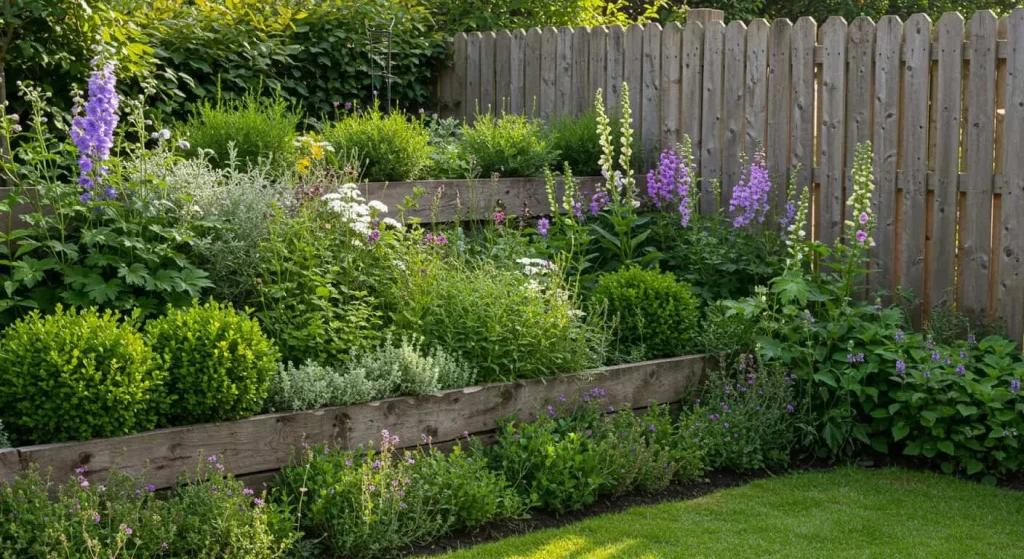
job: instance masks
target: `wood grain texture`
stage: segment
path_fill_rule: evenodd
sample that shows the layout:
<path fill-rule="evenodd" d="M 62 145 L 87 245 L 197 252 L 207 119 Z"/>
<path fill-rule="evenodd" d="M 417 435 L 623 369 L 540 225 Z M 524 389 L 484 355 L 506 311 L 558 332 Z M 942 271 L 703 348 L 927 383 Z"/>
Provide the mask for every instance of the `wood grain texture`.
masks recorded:
<path fill-rule="evenodd" d="M 526 62 L 524 69 L 524 96 L 522 113 L 534 116 L 539 116 L 542 82 L 542 70 L 543 66 L 542 53 L 543 32 L 538 28 L 531 28 L 526 33 L 523 57 Z"/>
<path fill-rule="evenodd" d="M 787 201 L 786 185 L 789 171 L 789 158 L 791 93 L 791 53 L 792 23 L 787 19 L 777 19 L 772 24 L 769 31 L 768 62 L 767 123 L 765 149 L 767 167 L 773 184 L 769 202 L 775 215 L 781 215 Z"/>
<path fill-rule="evenodd" d="M 721 180 L 723 157 L 723 126 L 724 110 L 723 105 L 724 55 L 725 25 L 720 21 L 709 21 L 705 27 L 704 62 L 703 76 L 704 82 L 702 103 L 701 152 L 699 166 L 701 181 L 700 211 L 704 214 L 710 214 L 716 212 L 720 201 L 715 199 L 712 180 Z"/>
<path fill-rule="evenodd" d="M 876 26 L 875 56 L 873 154 L 873 170 L 876 186 L 872 201 L 872 210 L 876 217 L 875 246 L 869 252 L 871 273 L 869 284 L 872 289 L 895 293 L 897 240 L 896 229 L 896 194 L 898 159 L 900 88 L 900 56 L 902 40 L 902 22 L 897 16 L 884 16 Z M 893 302 L 892 296 L 887 296 L 886 303 Z"/>
<path fill-rule="evenodd" d="M 701 24 L 688 20 L 683 30 L 682 104 L 681 119 L 682 133 L 691 140 L 694 163 L 700 169 L 702 113 L 701 109 L 703 84 L 703 58 L 704 30 Z"/>
<path fill-rule="evenodd" d="M 1007 334 L 1010 339 L 1020 344 L 1024 338 L 1024 8 L 1017 8 L 1008 17 L 1008 55 L 1006 66 L 1003 169 L 1008 181 L 1004 186 L 1001 202 L 1001 217 L 998 306 L 1006 321 Z"/>
<path fill-rule="evenodd" d="M 465 118 L 467 108 L 470 104 L 467 100 L 467 63 L 468 65 L 467 34 L 459 32 L 455 36 L 453 49 L 454 55 L 452 95 L 453 102 L 452 113 L 457 118 Z"/>
<path fill-rule="evenodd" d="M 721 201 L 726 205 L 731 198 L 733 188 L 740 179 L 741 167 L 740 163 L 743 150 L 745 115 L 746 74 L 745 69 L 747 28 L 743 22 L 733 21 L 726 27 L 725 38 L 725 51 L 723 88 L 724 96 L 723 150 L 723 165 L 721 189 Z"/>
<path fill-rule="evenodd" d="M 643 153 L 646 161 L 651 161 L 651 157 L 658 151 L 661 134 L 660 101 L 661 73 L 661 54 L 662 30 L 660 25 L 656 23 L 648 23 L 644 29 L 642 64 L 642 89 L 638 92 L 640 101 L 639 112 L 636 116 L 641 120 L 641 131 L 640 136 Z"/>
<path fill-rule="evenodd" d="M 559 70 L 558 65 L 558 50 L 559 34 L 558 30 L 552 27 L 547 27 L 542 31 L 541 52 L 541 67 L 540 100 L 538 110 L 538 115 L 541 119 L 548 120 L 555 114 L 556 98 L 556 81 Z"/>
<path fill-rule="evenodd" d="M 512 34 L 506 30 L 496 32 L 495 43 L 495 68 L 494 111 L 499 114 L 503 112 L 511 112 L 512 82 Z"/>
<path fill-rule="evenodd" d="M 483 40 L 483 35 L 477 31 L 468 35 L 467 40 L 466 90 L 466 103 L 465 116 L 467 124 L 472 124 L 475 120 L 478 111 L 481 94 L 480 74 L 481 70 L 481 47 Z"/>
<path fill-rule="evenodd" d="M 558 397 L 578 398 L 594 387 L 605 390 L 609 402 L 646 408 L 651 402 L 667 403 L 679 400 L 684 393 L 697 387 L 703 376 L 703 357 L 693 356 L 607 368 L 589 372 L 543 379 L 469 387 L 416 397 L 396 398 L 372 403 L 302 412 L 263 415 L 239 421 L 158 430 L 119 438 L 17 448 L 17 463 L 21 469 L 34 462 L 44 470 L 52 469 L 52 479 L 62 480 L 73 474 L 75 468 L 87 465 L 92 482 L 101 482 L 112 469 L 137 474 L 145 471 L 147 481 L 159 488 L 171 487 L 180 473 L 194 468 L 201 456 L 216 454 L 233 474 L 240 475 L 270 472 L 288 463 L 296 446 L 331 442 L 347 449 L 378 439 L 383 428 L 398 436 L 402 447 L 415 446 L 425 434 L 438 444 L 494 429 L 496 419 L 515 413 L 524 419 L 533 418 L 544 405 Z M 13 468 L 0 466 L 0 481 L 10 480 Z M 0 452 L 0 465 L 11 464 L 12 451 Z"/>
<path fill-rule="evenodd" d="M 606 109 L 610 117 L 614 118 L 621 96 L 621 89 L 625 79 L 626 33 L 624 28 L 618 24 L 608 27 L 607 63 L 606 68 L 606 85 L 603 91 Z"/>
<path fill-rule="evenodd" d="M 555 82 L 556 86 L 555 97 L 554 115 L 560 117 L 573 115 L 573 64 L 574 32 L 572 28 L 562 26 L 558 31 L 556 63 L 556 73 Z"/>
<path fill-rule="evenodd" d="M 938 59 L 935 78 L 938 86 L 932 111 L 935 116 L 935 139 L 934 169 L 935 177 L 930 238 L 930 247 L 928 251 L 929 297 L 929 307 L 940 305 L 952 305 L 954 301 L 957 239 L 957 210 L 959 202 L 960 151 L 961 141 L 963 44 L 964 38 L 964 19 L 956 12 L 943 15 L 937 25 L 937 43 Z"/>
<path fill-rule="evenodd" d="M 814 146 L 815 124 L 814 119 L 815 97 L 815 83 L 814 50 L 817 33 L 817 25 L 813 18 L 803 17 L 798 20 L 794 27 L 792 37 L 791 111 L 790 138 L 790 168 L 797 170 L 795 174 L 795 184 L 791 185 L 796 191 L 790 194 L 790 199 L 798 199 L 798 193 L 811 186 L 811 178 L 814 165 Z"/>
<path fill-rule="evenodd" d="M 662 31 L 661 54 L 661 83 L 659 88 L 660 94 L 661 133 L 660 142 L 661 149 L 671 148 L 681 141 L 682 66 L 682 27 L 677 23 L 668 23 Z"/>
<path fill-rule="evenodd" d="M 590 90 L 589 67 L 591 40 L 591 30 L 586 27 L 577 27 L 574 31 L 573 40 L 572 84 L 573 110 L 573 115 L 577 116 L 588 109 L 592 105 L 594 92 Z"/>
<path fill-rule="evenodd" d="M 642 104 L 641 100 L 643 83 L 643 61 L 644 27 L 638 24 L 632 24 L 626 29 L 624 59 L 624 81 L 628 86 L 630 98 L 630 105 L 633 118 L 632 126 L 635 136 L 640 137 L 642 122 Z"/>
<path fill-rule="evenodd" d="M 872 104 L 874 73 L 874 47 L 876 31 L 874 22 L 868 17 L 862 16 L 855 19 L 849 26 L 847 40 L 846 116 L 845 121 L 845 159 L 846 165 L 845 182 L 847 186 L 845 190 L 849 195 L 852 178 L 852 166 L 857 146 L 872 139 Z"/>
<path fill-rule="evenodd" d="M 989 313 L 989 279 L 992 272 L 990 259 L 992 232 L 992 167 L 994 163 L 995 129 L 995 44 L 998 19 L 991 10 L 975 12 L 969 27 L 971 60 L 970 79 L 967 84 L 967 107 L 964 160 L 967 165 L 967 182 L 961 186 L 965 193 L 964 229 L 961 233 L 965 253 L 961 259 L 961 285 L 957 299 L 967 313 L 982 317 Z"/>
<path fill-rule="evenodd" d="M 843 224 L 845 161 L 845 117 L 847 24 L 841 17 L 830 17 L 819 30 L 820 40 L 824 47 L 821 84 L 821 111 L 818 152 L 820 166 L 825 173 L 820 186 L 820 194 L 817 204 L 817 219 L 819 240 L 828 246 L 841 237 Z"/>
<path fill-rule="evenodd" d="M 609 33 L 607 27 L 593 27 L 590 33 L 589 56 L 588 86 L 590 102 L 584 110 L 594 109 L 594 100 L 597 90 L 601 89 L 606 94 L 608 76 L 607 68 L 608 54 L 608 37 Z"/>
<path fill-rule="evenodd" d="M 929 99 L 930 92 L 931 40 L 931 21 L 924 14 L 917 14 L 908 19 L 904 27 L 903 105 L 899 186 L 902 190 L 902 214 L 900 218 L 900 242 L 899 285 L 904 289 L 910 289 L 918 298 L 924 294 L 925 268 L 924 264 L 926 223 L 926 180 L 928 169 L 928 140 L 929 118 L 928 103 L 922 101 Z M 916 326 L 921 324 L 922 310 L 920 303 L 911 304 L 910 317 Z"/>
<path fill-rule="evenodd" d="M 482 34 L 480 46 L 480 74 L 479 81 L 480 85 L 479 108 L 481 113 L 499 114 L 500 110 L 496 89 L 496 34 L 492 32 L 486 32 Z"/>
<path fill-rule="evenodd" d="M 745 115 L 743 153 L 752 154 L 759 150 L 764 149 L 766 141 L 768 102 L 768 39 L 770 27 L 766 19 L 756 19 L 751 22 L 746 34 L 746 57 L 744 101 L 745 105 L 744 111 Z M 814 38 L 811 42 L 813 47 Z"/>
<path fill-rule="evenodd" d="M 508 112 L 515 114 L 523 114 L 529 105 L 525 92 L 525 77 L 527 64 L 526 51 L 527 31 L 521 29 L 513 32 L 510 37 L 510 50 L 509 54 L 510 66 L 508 101 Z M 531 60 L 529 65 L 539 67 L 536 58 Z"/>

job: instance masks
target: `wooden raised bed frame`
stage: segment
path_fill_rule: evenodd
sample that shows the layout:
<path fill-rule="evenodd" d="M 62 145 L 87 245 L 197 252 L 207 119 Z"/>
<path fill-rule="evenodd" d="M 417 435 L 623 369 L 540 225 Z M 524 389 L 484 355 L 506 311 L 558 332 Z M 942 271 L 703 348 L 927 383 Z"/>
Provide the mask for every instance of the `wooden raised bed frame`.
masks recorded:
<path fill-rule="evenodd" d="M 402 397 L 364 404 L 298 412 L 260 415 L 238 421 L 163 429 L 117 438 L 39 445 L 0 451 L 0 482 L 9 481 L 36 463 L 55 481 L 62 482 L 80 467 L 88 467 L 88 477 L 101 481 L 111 469 L 133 474 L 145 473 L 145 480 L 159 488 L 171 488 L 179 475 L 194 468 L 201 456 L 217 454 L 234 475 L 262 478 L 288 464 L 297 446 L 329 442 L 348 449 L 377 439 L 384 428 L 400 438 L 399 448 L 420 445 L 423 435 L 430 435 L 435 445 L 444 445 L 468 435 L 486 435 L 495 431 L 495 420 L 513 414 L 525 419 L 534 418 L 538 410 L 561 395 L 576 399 L 595 387 L 606 391 L 608 403 L 643 408 L 652 402 L 672 403 L 701 382 L 704 371 L 704 356 L 689 356 L 611 367 L 556 377 L 469 387 L 416 397 Z"/>

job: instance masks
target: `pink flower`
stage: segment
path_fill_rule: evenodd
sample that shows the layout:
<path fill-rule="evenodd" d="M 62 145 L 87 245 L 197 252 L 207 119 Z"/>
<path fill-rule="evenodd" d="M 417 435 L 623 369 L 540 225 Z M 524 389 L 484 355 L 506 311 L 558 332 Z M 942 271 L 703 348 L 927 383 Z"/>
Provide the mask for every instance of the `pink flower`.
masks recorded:
<path fill-rule="evenodd" d="M 862 230 L 858 230 L 856 234 L 856 238 L 858 242 L 858 243 L 862 244 L 866 241 L 867 237 L 867 233 L 866 232 Z"/>
<path fill-rule="evenodd" d="M 865 224 L 868 222 L 869 218 L 868 214 L 866 212 L 862 212 L 859 217 L 859 221 L 861 224 Z"/>

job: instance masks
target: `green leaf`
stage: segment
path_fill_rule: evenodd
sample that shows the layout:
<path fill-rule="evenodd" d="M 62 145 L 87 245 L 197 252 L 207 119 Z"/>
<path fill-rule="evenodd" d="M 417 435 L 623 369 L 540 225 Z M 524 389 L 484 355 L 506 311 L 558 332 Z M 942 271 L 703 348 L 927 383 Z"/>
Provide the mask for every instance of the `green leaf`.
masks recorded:
<path fill-rule="evenodd" d="M 937 443 L 937 448 L 943 452 L 949 455 L 955 455 L 955 451 L 954 446 L 952 442 L 948 440 L 944 440 Z"/>
<path fill-rule="evenodd" d="M 976 414 L 978 410 L 975 406 L 970 406 L 963 404 L 958 404 L 956 407 L 963 417 L 967 417 Z"/>
<path fill-rule="evenodd" d="M 979 461 L 975 459 L 968 459 L 966 465 L 966 471 L 968 475 L 973 475 L 981 472 L 984 468 L 983 464 Z"/>
<path fill-rule="evenodd" d="M 126 284 L 136 286 L 145 286 L 149 278 L 149 274 L 147 268 L 143 265 L 139 263 L 135 263 L 128 267 L 122 265 L 118 270 L 118 277 L 119 277 L 125 280 Z"/>
<path fill-rule="evenodd" d="M 889 406 L 888 411 L 890 415 L 895 415 L 897 411 L 901 409 L 903 405 L 902 403 L 894 403 Z"/>
<path fill-rule="evenodd" d="M 916 456 L 921 454 L 921 446 L 919 442 L 913 441 L 908 443 L 904 450 L 903 454 L 910 456 Z"/>
<path fill-rule="evenodd" d="M 85 290 L 91 300 L 96 303 L 101 304 L 114 301 L 120 293 L 121 289 L 121 281 L 117 279 L 113 279 L 104 283 L 101 279 L 98 281 L 89 283 L 85 286 Z"/>
<path fill-rule="evenodd" d="M 837 387 L 838 385 L 834 375 L 828 371 L 821 371 L 813 375 L 815 379 L 820 381 L 833 387 Z"/>
<path fill-rule="evenodd" d="M 902 439 L 908 435 L 910 430 L 908 426 L 904 422 L 900 422 L 892 427 L 892 432 L 894 441 L 898 441 Z"/>
<path fill-rule="evenodd" d="M 872 437 L 871 441 L 871 445 L 873 449 L 881 453 L 886 454 L 888 453 L 888 441 L 883 437 Z"/>

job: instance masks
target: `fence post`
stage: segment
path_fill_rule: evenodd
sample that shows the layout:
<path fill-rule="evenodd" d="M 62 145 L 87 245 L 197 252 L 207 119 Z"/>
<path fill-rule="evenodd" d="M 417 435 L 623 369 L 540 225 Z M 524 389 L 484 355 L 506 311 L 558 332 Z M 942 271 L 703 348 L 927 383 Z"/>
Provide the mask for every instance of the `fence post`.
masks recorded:
<path fill-rule="evenodd" d="M 694 22 L 699 23 L 703 26 L 712 21 L 724 21 L 724 11 L 715 9 L 700 8 L 689 10 L 686 15 L 686 23 Z"/>

